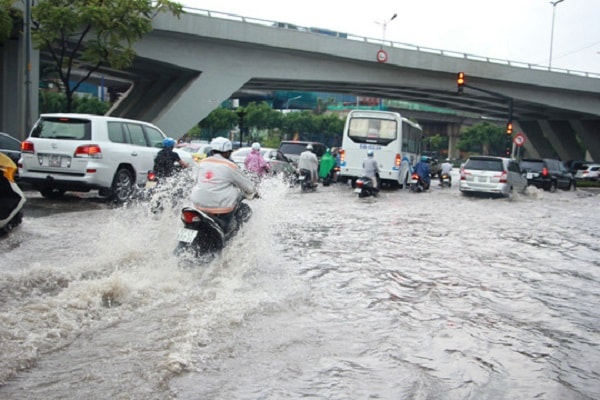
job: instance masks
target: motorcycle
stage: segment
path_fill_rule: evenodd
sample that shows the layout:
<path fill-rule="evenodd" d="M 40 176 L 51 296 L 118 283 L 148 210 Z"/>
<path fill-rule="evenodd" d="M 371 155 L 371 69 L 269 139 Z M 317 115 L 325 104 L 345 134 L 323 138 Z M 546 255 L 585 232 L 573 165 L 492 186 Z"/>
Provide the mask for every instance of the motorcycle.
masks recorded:
<path fill-rule="evenodd" d="M 447 187 L 449 187 L 448 188 L 452 186 L 451 178 L 450 174 L 446 173 L 440 175 L 440 185 L 442 188 Z"/>
<path fill-rule="evenodd" d="M 181 219 L 184 225 L 178 233 L 177 238 L 178 244 L 175 250 L 175 255 L 181 255 L 187 252 L 191 252 L 196 258 L 204 256 L 210 257 L 221 251 L 226 245 L 229 240 L 239 231 L 243 224 L 249 220 L 252 214 L 252 211 L 248 204 L 243 202 L 241 198 L 233 212 L 220 216 L 211 215 L 192 207 L 184 207 L 181 212 Z"/>
<path fill-rule="evenodd" d="M 417 193 L 421 192 L 428 189 L 428 186 L 423 180 L 417 173 L 412 173 L 411 175 L 410 188 L 411 191 Z"/>
<path fill-rule="evenodd" d="M 310 170 L 303 168 L 299 170 L 298 174 L 298 178 L 297 178 L 300 185 L 302 191 L 312 191 L 316 189 L 317 185 L 313 184 L 311 180 L 311 174 Z"/>
<path fill-rule="evenodd" d="M 357 193 L 359 198 L 361 198 L 373 196 L 377 196 L 379 191 L 373 186 L 373 181 L 370 177 L 363 176 L 363 177 L 356 179 L 354 192 Z"/>
<path fill-rule="evenodd" d="M 21 223 L 23 216 L 23 208 L 26 198 L 17 184 L 14 179 L 14 175 L 17 170 L 17 166 L 9 157 L 0 152 L 0 236 L 5 235 Z"/>

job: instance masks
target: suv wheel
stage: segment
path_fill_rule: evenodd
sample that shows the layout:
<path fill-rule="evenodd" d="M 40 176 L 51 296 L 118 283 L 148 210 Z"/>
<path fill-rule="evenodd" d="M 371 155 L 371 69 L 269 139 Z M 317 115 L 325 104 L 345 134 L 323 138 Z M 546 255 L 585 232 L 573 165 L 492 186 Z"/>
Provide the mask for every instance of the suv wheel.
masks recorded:
<path fill-rule="evenodd" d="M 53 188 L 43 188 L 45 189 L 40 189 L 40 192 L 43 197 L 50 199 L 56 199 L 61 197 L 65 194 L 65 190 L 61 189 Z"/>
<path fill-rule="evenodd" d="M 128 200 L 131 196 L 133 192 L 133 177 L 130 171 L 126 168 L 120 168 L 117 172 L 113 181 L 112 188 L 112 196 L 114 201 L 118 203 L 122 203 Z"/>

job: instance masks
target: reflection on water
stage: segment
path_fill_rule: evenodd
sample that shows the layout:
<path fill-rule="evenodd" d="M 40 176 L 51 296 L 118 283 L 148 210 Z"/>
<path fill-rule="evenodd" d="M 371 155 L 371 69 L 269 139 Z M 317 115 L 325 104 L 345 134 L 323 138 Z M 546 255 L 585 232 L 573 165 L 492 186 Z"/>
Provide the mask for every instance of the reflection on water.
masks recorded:
<path fill-rule="evenodd" d="M 534 189 L 512 200 L 462 197 L 455 187 L 416 194 L 401 190 L 384 191 L 376 200 L 360 201 L 346 185 L 336 185 L 306 194 L 277 181 L 263 182 L 263 198 L 251 202 L 255 215 L 222 256 L 202 267 L 184 269 L 172 253 L 180 223 L 175 209 L 150 214 L 146 203 L 30 219 L 0 243 L 2 271 L 0 280 L 0 388 L 1 398 L 125 398 L 129 399 L 292 398 L 479 399 L 483 398 L 594 399 L 600 390 L 599 312 L 598 229 L 600 218 L 586 211 L 596 207 L 597 198 L 581 192 L 545 193 Z"/>

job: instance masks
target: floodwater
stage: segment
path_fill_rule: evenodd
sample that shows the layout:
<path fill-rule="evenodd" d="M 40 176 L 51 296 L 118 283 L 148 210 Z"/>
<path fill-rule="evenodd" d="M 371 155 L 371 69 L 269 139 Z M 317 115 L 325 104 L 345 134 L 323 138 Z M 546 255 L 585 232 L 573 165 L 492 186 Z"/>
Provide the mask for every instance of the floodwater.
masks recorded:
<path fill-rule="evenodd" d="M 172 256 L 180 223 L 175 212 L 168 209 L 158 216 L 147 212 L 147 203 L 115 208 L 98 202 L 78 202 L 80 211 L 25 218 L 22 226 L 0 241 L 0 399 L 593 399 L 600 394 L 600 221 L 598 196 L 583 191 L 547 193 L 533 189 L 511 200 L 465 197 L 455 187 L 417 194 L 402 190 L 384 191 L 377 199 L 360 199 L 343 183 L 304 194 L 277 181 L 264 182 L 262 198 L 251 202 L 255 215 L 219 258 L 206 265 L 193 266 Z"/>

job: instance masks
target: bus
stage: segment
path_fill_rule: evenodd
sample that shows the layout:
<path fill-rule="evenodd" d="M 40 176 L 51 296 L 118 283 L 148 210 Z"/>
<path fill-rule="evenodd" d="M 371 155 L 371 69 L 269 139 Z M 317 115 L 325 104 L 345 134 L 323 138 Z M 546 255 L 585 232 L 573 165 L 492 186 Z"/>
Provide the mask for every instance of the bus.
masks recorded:
<path fill-rule="evenodd" d="M 367 110 L 352 110 L 348 115 L 345 123 L 340 154 L 340 178 L 345 181 L 351 178 L 353 186 L 356 179 L 362 176 L 362 162 L 367 156 L 367 150 L 372 149 L 379 166 L 381 183 L 395 186 L 406 187 L 412 167 L 419 161 L 421 151 L 422 129 L 420 125 L 403 117 L 398 112 Z"/>

